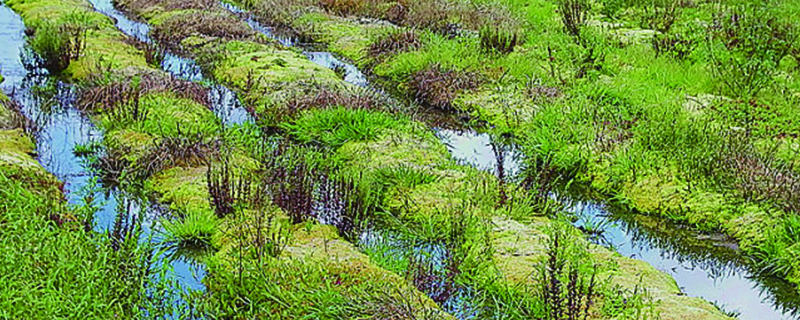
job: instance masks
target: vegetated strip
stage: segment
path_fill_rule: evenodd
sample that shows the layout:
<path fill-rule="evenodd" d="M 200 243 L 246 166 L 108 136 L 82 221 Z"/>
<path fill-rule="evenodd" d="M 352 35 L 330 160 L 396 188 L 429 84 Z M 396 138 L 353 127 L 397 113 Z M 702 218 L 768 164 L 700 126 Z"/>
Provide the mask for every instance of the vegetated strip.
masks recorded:
<path fill-rule="evenodd" d="M 494 14 L 503 21 L 512 21 L 494 30 L 487 24 L 464 17 L 460 10 L 440 7 L 445 1 L 422 1 L 415 4 L 356 2 L 285 0 L 278 5 L 273 1 L 240 1 L 236 3 L 253 11 L 263 21 L 292 29 L 304 37 L 324 43 L 332 51 L 350 59 L 396 85 L 410 97 L 432 107 L 458 110 L 490 125 L 497 134 L 512 135 L 527 157 L 531 176 L 554 175 L 579 181 L 644 213 L 657 213 L 705 231 L 721 231 L 738 240 L 740 247 L 767 272 L 799 283 L 800 266 L 794 258 L 797 238 L 794 232 L 800 183 L 796 157 L 797 119 L 785 92 L 797 92 L 794 83 L 765 88 L 764 83 L 780 83 L 778 75 L 797 72 L 777 62 L 791 59 L 789 47 L 796 44 L 797 26 L 781 12 L 789 3 L 773 7 L 750 5 L 714 12 L 720 8 L 649 5 L 632 5 L 637 10 L 660 12 L 654 16 L 635 17 L 645 30 L 615 26 L 608 30 L 590 21 L 592 6 L 582 1 L 541 2 L 536 4 L 509 2 L 492 6 L 513 8 L 522 15 L 514 17 Z M 759 58 L 759 77 L 748 78 L 730 65 Z M 426 14 L 440 18 L 419 21 L 443 21 L 450 29 L 424 23 L 410 28 L 410 17 Z M 742 15 L 753 17 L 745 24 L 730 23 L 730 17 Z M 755 41 L 729 43 L 731 33 Z M 473 6 L 474 17 L 487 12 L 487 8 Z M 686 17 L 729 17 L 704 21 Z M 706 40 L 710 53 L 697 49 Z M 642 76 L 646 74 L 663 74 L 659 77 Z"/>
<path fill-rule="evenodd" d="M 308 86 L 308 74 L 300 75 L 295 73 L 304 62 L 284 59 L 289 54 L 278 47 L 238 40 L 222 41 L 216 38 L 195 35 L 173 40 L 175 45 L 194 54 L 210 72 L 239 91 L 267 128 L 278 128 L 300 141 L 322 145 L 336 150 L 331 159 L 341 177 L 352 179 L 361 191 L 370 193 L 378 199 L 377 206 L 389 210 L 405 228 L 430 239 L 459 243 L 457 239 L 444 240 L 450 236 L 457 237 L 470 230 L 491 240 L 478 244 L 472 243 L 457 251 L 464 255 L 455 267 L 461 269 L 460 275 L 485 275 L 509 267 L 505 261 L 498 261 L 487 269 L 475 265 L 479 259 L 471 260 L 495 246 L 503 232 L 481 227 L 481 223 L 471 223 L 469 217 L 480 217 L 476 221 L 486 221 L 490 218 L 504 220 L 509 227 L 516 226 L 501 217 L 510 210 L 507 205 L 495 210 L 499 195 L 496 182 L 479 171 L 454 164 L 443 145 L 422 125 L 404 118 L 360 105 L 347 105 L 347 100 L 302 98 L 307 110 L 286 115 L 282 107 L 298 105 L 296 99 L 275 103 L 287 95 L 272 95 L 292 86 L 307 86 L 310 97 L 321 97 L 321 92 L 333 98 L 335 93 L 327 91 L 313 91 L 314 86 Z M 665 306 L 656 306 L 655 310 L 669 310 L 676 305 L 693 306 L 682 311 L 697 318 L 725 318 L 715 308 L 699 299 L 685 297 L 668 277 L 643 263 L 617 256 L 604 249 L 594 248 L 599 255 L 615 257 L 607 268 L 601 268 L 602 272 L 618 273 L 616 278 L 635 279 L 631 274 L 647 274 L 653 278 L 643 279 L 641 285 L 635 282 L 621 283 L 622 288 L 634 291 L 637 286 L 653 286 L 650 291 Z M 169 6 L 168 2 L 150 7 L 140 7 L 136 1 L 122 5 L 152 22 L 157 31 L 160 22 L 181 17 L 181 11 L 173 12 L 164 9 Z M 544 253 L 531 253 L 531 260 L 520 261 L 521 273 L 534 271 L 534 261 L 544 258 Z M 330 89 L 330 73 L 308 66 L 310 73 L 319 76 L 322 88 Z M 506 302 L 537 301 L 532 290 L 518 293 Z M 523 225 L 518 231 L 535 239 L 543 235 L 541 229 Z M 487 276 L 477 283 L 489 288 L 489 284 L 507 283 Z M 184 20 L 207 11 L 217 16 L 217 9 L 210 10 L 187 12 Z M 533 288 L 537 282 L 526 278 L 516 280 Z M 538 310 L 534 302 L 530 302 L 532 310 Z M 507 284 L 494 289 L 512 287 Z M 149 17 L 148 12 L 160 12 Z M 458 227 L 460 222 L 469 227 Z M 472 277 L 468 282 L 482 277 Z M 654 278 L 667 279 L 658 282 Z M 423 230 L 442 230 L 433 232 Z"/>
<path fill-rule="evenodd" d="M 139 247 L 135 240 L 98 235 L 91 228 L 93 216 L 89 207 L 72 207 L 67 205 L 63 192 L 63 184 L 41 166 L 32 156 L 36 154 L 35 140 L 31 136 L 36 130 L 34 123 L 24 116 L 19 105 L 0 92 L 0 180 L 0 243 L 3 253 L 0 265 L 4 287 L 0 294 L 0 318 L 69 318 L 78 313 L 91 317 L 108 318 L 117 316 L 134 317 L 146 304 L 140 293 L 147 281 L 145 269 L 149 262 L 148 252 Z"/>
<path fill-rule="evenodd" d="M 297 163 L 293 157 L 305 158 L 307 151 L 283 144 L 246 125 L 224 134 L 229 146 L 241 146 L 254 161 L 243 161 L 227 152 L 221 153 L 219 162 L 212 163 L 207 170 L 177 168 L 154 175 L 148 182 L 152 189 L 162 191 L 163 199 L 190 212 L 208 211 L 215 227 L 203 230 L 217 252 L 209 261 L 208 293 L 201 302 L 203 310 L 216 315 L 269 312 L 278 315 L 290 317 L 318 312 L 333 313 L 345 318 L 367 315 L 390 315 L 400 312 L 424 318 L 448 318 L 435 304 L 397 275 L 375 265 L 349 242 L 340 237 L 335 227 L 303 222 L 296 212 L 310 205 L 299 201 L 308 198 L 307 179 L 315 178 L 303 162 Z M 260 38 L 245 24 L 213 2 L 164 2 L 152 3 L 120 2 L 120 8 L 146 19 L 153 27 L 153 37 L 168 47 L 191 54 L 205 66 L 216 65 L 220 68 L 208 70 L 216 79 L 239 90 L 244 100 L 255 99 L 270 86 L 288 85 L 287 94 L 296 94 L 338 80 L 333 72 L 313 64 L 300 54 L 280 47 L 267 38 Z M 193 225 L 208 225 L 207 221 L 193 221 Z M 254 301 L 231 305 L 227 301 Z M 295 87 L 299 80 L 309 81 Z M 258 118 L 264 123 L 270 118 Z M 190 184 L 178 185 L 189 180 Z"/>
<path fill-rule="evenodd" d="M 8 5 L 20 14 L 31 33 L 29 43 L 36 56 L 35 64 L 64 80 L 77 82 L 79 86 L 79 97 L 77 105 L 96 125 L 104 130 L 105 152 L 87 157 L 99 171 L 105 183 L 116 183 L 126 187 L 129 192 L 159 197 L 164 201 L 171 204 L 173 216 L 165 218 L 164 226 L 182 225 L 187 221 L 203 221 L 201 215 L 210 211 L 189 212 L 172 201 L 168 192 L 188 188 L 204 177 L 206 168 L 218 151 L 221 129 L 220 122 L 209 109 L 207 89 L 197 84 L 174 78 L 157 68 L 159 61 L 153 60 L 154 55 L 139 48 L 143 46 L 119 31 L 109 17 L 95 11 L 87 1 L 9 1 Z M 147 272 L 155 265 L 165 265 L 131 255 L 128 259 L 141 259 L 142 261 L 120 259 L 108 261 L 108 266 L 99 264 L 89 270 L 98 270 L 92 281 L 113 284 L 117 281 L 130 281 L 127 291 L 120 291 L 121 297 L 109 294 L 109 299 L 119 299 L 119 303 L 108 302 L 109 314 L 98 317 L 107 318 L 132 313 L 144 312 L 151 316 L 164 312 L 171 313 L 174 306 L 157 298 L 144 295 L 145 286 L 151 278 Z M 123 233 L 122 239 L 114 239 L 114 243 L 98 250 L 118 250 L 124 244 L 128 251 L 137 249 L 142 257 L 152 259 L 151 246 L 138 244 L 138 236 Z M 152 180 L 177 171 L 200 172 L 197 180 L 185 175 L 168 190 L 158 190 Z M 146 301 L 163 310 L 150 309 L 134 304 L 135 298 L 154 299 Z M 101 270 L 108 268 L 124 271 L 128 268 L 115 266 L 121 263 L 132 264 L 127 276 Z M 88 222 L 87 237 L 91 231 L 92 211 L 86 211 Z M 154 294 L 161 295 L 174 288 L 150 289 Z M 205 234 L 195 234 L 191 240 L 204 239 Z M 59 288 L 68 288 L 78 284 L 63 284 Z M 198 196 L 207 200 L 207 192 Z M 142 279 L 128 279 L 135 275 Z M 109 285 L 108 290 L 119 290 Z"/>

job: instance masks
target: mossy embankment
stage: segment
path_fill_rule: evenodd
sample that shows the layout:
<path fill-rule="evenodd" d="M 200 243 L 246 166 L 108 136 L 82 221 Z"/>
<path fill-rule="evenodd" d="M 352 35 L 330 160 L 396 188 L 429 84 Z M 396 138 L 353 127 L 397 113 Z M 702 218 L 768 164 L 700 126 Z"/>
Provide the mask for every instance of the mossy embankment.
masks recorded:
<path fill-rule="evenodd" d="M 145 56 L 126 41 L 124 34 L 117 30 L 112 20 L 101 13 L 94 11 L 87 1 L 50 1 L 46 0 L 30 1 L 23 0 L 17 1 L 12 0 L 4 2 L 22 17 L 24 23 L 30 30 L 42 30 L 42 34 L 48 34 L 37 39 L 33 37 L 31 41 L 32 48 L 40 55 L 48 67 L 53 67 L 55 71 L 62 72 L 66 77 L 80 80 L 88 77 L 99 69 L 105 68 L 118 69 L 130 67 L 147 67 Z"/>
<path fill-rule="evenodd" d="M 305 37 L 327 44 L 328 50 L 354 61 L 424 105 L 464 112 L 496 134 L 511 134 L 526 156 L 531 171 L 554 170 L 567 179 L 576 179 L 641 212 L 662 215 L 707 231 L 721 231 L 737 239 L 746 254 L 756 258 L 766 270 L 798 284 L 800 264 L 795 258 L 796 241 L 791 230 L 796 223 L 796 179 L 798 120 L 793 110 L 798 90 L 794 37 L 797 28 L 788 17 L 798 8 L 788 1 L 776 1 L 769 8 L 746 3 L 684 5 L 669 1 L 651 3 L 603 1 L 579 7 L 583 17 L 567 27 L 561 6 L 581 1 L 497 1 L 490 4 L 471 1 L 373 2 L 318 2 L 285 0 L 278 6 L 261 1 L 238 1 L 265 22 L 290 28 Z M 762 39 L 767 32 L 773 40 L 756 50 L 725 39 Z M 752 17 L 746 24 L 726 25 L 723 17 L 738 13 Z M 748 60 L 760 73 L 737 73 Z"/>
<path fill-rule="evenodd" d="M 501 218 L 507 209 L 494 209 L 498 202 L 497 181 L 487 174 L 466 166 L 457 165 L 430 130 L 400 114 L 387 113 L 378 105 L 347 103 L 366 99 L 353 99 L 351 94 L 358 92 L 335 78 L 335 73 L 312 64 L 297 53 L 275 44 L 212 36 L 198 29 L 171 39 L 169 45 L 191 53 L 217 78 L 237 90 L 264 127 L 286 133 L 300 142 L 321 145 L 332 152 L 326 165 L 335 169 L 339 177 L 354 181 L 358 189 L 376 195 L 378 208 L 385 210 L 399 223 L 424 238 L 441 240 L 453 229 L 450 225 L 455 220 L 473 216 L 483 221 L 494 217 L 507 224 L 516 222 Z M 656 306 L 654 310 L 668 310 L 685 298 L 689 307 L 683 313 L 671 310 L 675 314 L 698 318 L 725 318 L 720 312 L 701 300 L 681 297 L 676 285 L 665 275 L 648 266 L 626 258 L 616 256 L 602 271 L 620 278 L 637 279 L 634 274 L 642 274 L 644 284 L 653 276 L 653 299 L 666 301 L 664 307 Z M 510 287 L 517 283 L 527 283 L 528 279 L 504 280 L 491 276 L 506 270 L 534 270 L 535 260 L 545 257 L 542 253 L 509 268 L 506 255 L 498 255 L 495 263 L 481 264 L 476 260 L 462 261 L 463 274 L 476 277 L 463 282 L 489 287 L 493 284 Z M 281 254 L 285 256 L 303 256 L 309 248 L 303 244 L 302 238 L 315 243 L 353 249 L 352 245 L 341 240 L 325 227 L 306 223 L 293 226 L 279 224 L 255 228 L 261 230 L 288 229 L 293 236 Z M 122 6 L 153 23 L 155 32 L 168 27 L 159 22 L 179 15 L 171 13 L 169 2 L 142 7 L 139 2 L 122 3 Z M 236 268 L 231 259 L 242 249 L 241 240 L 229 235 L 216 239 L 222 249 L 218 255 L 218 267 L 230 270 Z M 298 290 L 291 283 L 283 282 L 274 287 L 254 284 L 254 279 L 273 279 L 250 271 L 243 287 L 257 295 L 259 291 Z M 504 230 L 493 230 L 470 225 L 480 235 L 496 238 L 498 245 L 513 246 L 502 239 Z M 339 250 L 321 251 L 317 247 L 316 254 L 348 257 L 342 260 L 364 262 L 365 257 L 356 251 L 346 255 Z M 477 245 L 461 243 L 476 258 L 481 250 L 496 241 L 490 241 Z M 547 227 L 536 228 L 522 225 L 525 236 L 542 237 Z M 306 269 L 301 265 L 287 265 L 267 259 L 266 266 L 282 272 L 284 267 Z M 225 294 L 235 297 L 245 294 L 243 290 L 219 291 L 221 297 Z M 524 300 L 537 300 L 531 292 L 512 297 Z M 595 248 L 599 258 L 614 255 L 605 249 Z M 258 256 L 258 248 L 245 247 L 245 254 Z M 229 275 L 226 281 L 238 281 L 232 273 L 220 272 L 220 276 Z M 349 273 L 334 272 L 327 267 L 335 275 L 324 278 L 335 279 Z M 622 284 L 624 290 L 632 291 L 636 283 Z M 209 13 L 219 17 L 223 15 L 214 8 L 207 8 Z M 281 312 L 298 311 L 290 308 L 278 308 Z M 522 286 L 532 290 L 535 281 Z M 372 255 L 373 260 L 383 263 L 380 256 Z M 324 303 L 316 296 L 313 303 Z M 257 271 L 259 265 L 247 265 Z M 310 278 L 324 277 L 323 273 Z M 342 292 L 334 286 L 333 292 Z"/>
<path fill-rule="evenodd" d="M 76 82 L 80 88 L 79 106 L 104 133 L 103 143 L 107 148 L 105 158 L 93 160 L 113 179 L 140 187 L 144 186 L 144 193 L 158 196 L 172 190 L 149 188 L 152 184 L 143 183 L 145 179 L 158 179 L 161 172 L 172 167 L 203 168 L 213 150 L 213 141 L 220 137 L 221 123 L 209 108 L 207 88 L 184 80 L 177 79 L 154 67 L 154 61 L 148 61 L 146 49 L 140 49 L 135 41 L 118 30 L 111 18 L 95 11 L 87 1 L 63 2 L 41 1 L 9 1 L 8 5 L 20 14 L 25 24 L 32 32 L 31 47 L 40 58 L 35 62 L 51 67 L 49 60 L 62 61 L 60 68 L 50 70 L 66 81 Z"/>
<path fill-rule="evenodd" d="M 258 129 L 246 124 L 224 132 L 216 158 L 207 169 L 178 166 L 156 173 L 145 184 L 146 188 L 160 191 L 162 201 L 171 202 L 172 208 L 187 215 L 186 223 L 182 226 L 167 225 L 167 229 L 180 233 L 194 234 L 217 249 L 214 257 L 207 259 L 209 275 L 205 280 L 209 292 L 197 307 L 210 314 L 230 315 L 243 313 L 261 315 L 267 312 L 278 317 L 301 317 L 309 315 L 344 317 L 390 314 L 397 308 L 390 299 L 403 297 L 402 311 L 427 318 L 448 318 L 433 302 L 397 275 L 375 265 L 351 243 L 342 239 L 331 227 L 311 224 L 293 225 L 288 213 L 268 200 L 219 198 L 226 188 L 237 188 L 246 178 L 259 191 L 261 181 L 271 177 L 264 166 L 271 159 L 267 139 Z M 190 54 L 204 65 L 215 79 L 238 90 L 246 101 L 262 101 L 285 86 L 295 87 L 300 82 L 322 83 L 339 81 L 333 72 L 313 64 L 299 53 L 279 46 L 249 28 L 245 23 L 216 4 L 184 3 L 180 5 L 164 2 L 122 2 L 119 7 L 144 19 L 153 25 L 152 35 L 166 46 Z M 221 22 L 226 28 L 212 30 L 201 24 L 189 23 L 196 20 Z M 236 208 L 226 212 L 225 201 L 236 201 Z M 250 303 L 227 304 L 231 299 Z M 210 205 L 209 198 L 219 201 L 216 206 Z M 195 219 L 188 219 L 189 213 L 197 213 Z M 181 32 L 175 33 L 175 26 L 180 26 Z M 225 183 L 217 184 L 218 179 L 225 179 Z"/>

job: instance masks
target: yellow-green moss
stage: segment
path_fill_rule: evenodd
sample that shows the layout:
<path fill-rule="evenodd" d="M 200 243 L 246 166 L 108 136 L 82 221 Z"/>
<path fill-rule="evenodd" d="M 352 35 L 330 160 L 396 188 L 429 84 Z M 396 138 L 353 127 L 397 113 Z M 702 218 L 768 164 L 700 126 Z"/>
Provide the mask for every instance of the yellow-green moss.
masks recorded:
<path fill-rule="evenodd" d="M 531 99 L 522 93 L 517 86 L 509 85 L 504 85 L 500 86 L 492 84 L 493 85 L 487 85 L 473 92 L 466 92 L 459 94 L 453 102 L 454 107 L 459 110 L 470 113 L 474 117 L 490 123 L 500 130 L 514 130 L 518 124 L 529 122 L 534 116 L 538 110 L 538 108 Z M 507 128 L 510 124 L 513 127 Z"/>
<path fill-rule="evenodd" d="M 378 168 L 402 165 L 409 165 L 425 169 L 434 169 L 446 163 L 450 156 L 445 146 L 433 137 L 432 133 L 420 127 L 416 135 L 409 132 L 388 132 L 374 141 L 348 142 L 337 150 L 337 157 L 341 160 L 346 162 L 348 167 L 358 170 L 373 170 Z"/>
<path fill-rule="evenodd" d="M 241 89 L 247 88 L 248 81 L 255 82 L 256 88 L 267 88 L 271 85 L 307 80 L 326 81 L 335 81 L 340 80 L 333 71 L 313 63 L 303 55 L 294 51 L 280 50 L 272 46 L 239 41 L 230 41 L 214 49 L 224 53 L 224 58 L 215 65 L 214 76 L 219 80 L 231 84 L 235 87 Z"/>
<path fill-rule="evenodd" d="M 20 129 L 13 129 L 11 130 L 0 130 L 0 170 L 5 176 L 19 181 L 24 181 L 32 190 L 45 190 L 53 194 L 61 193 L 56 189 L 59 184 L 55 177 L 44 169 L 33 157 L 35 154 L 35 146 L 33 140 Z"/>
<path fill-rule="evenodd" d="M 132 163 L 142 156 L 147 149 L 147 147 L 153 144 L 156 138 L 152 135 L 145 133 L 124 129 L 107 131 L 104 136 L 104 143 L 112 152 L 119 151 L 119 153 L 114 153 L 122 156 L 126 160 Z"/>
<path fill-rule="evenodd" d="M 335 227 L 323 225 L 314 225 L 309 229 L 299 226 L 293 233 L 293 241 L 284 251 L 282 257 L 286 259 L 294 259 L 308 263 L 317 263 L 327 270 L 326 274 L 341 279 L 341 288 L 369 288 L 369 292 L 389 292 L 393 295 L 400 295 L 408 298 L 413 304 L 418 313 L 428 310 L 438 310 L 436 303 L 412 286 L 408 281 L 396 274 L 385 270 L 373 264 L 368 257 L 357 249 L 349 242 L 340 238 Z M 442 311 L 437 318 L 453 319 Z"/>
<path fill-rule="evenodd" d="M 380 24 L 356 24 L 343 18 L 333 16 L 318 12 L 312 12 L 304 14 L 293 20 L 292 25 L 305 34 L 312 37 L 316 41 L 327 44 L 330 51 L 343 56 L 353 61 L 363 61 L 366 57 L 367 53 L 367 49 L 377 36 L 386 32 L 387 29 L 392 29 L 392 27 Z"/>
<path fill-rule="evenodd" d="M 85 38 L 85 48 L 80 59 L 71 61 L 64 74 L 74 79 L 83 79 L 102 68 L 120 69 L 134 66 L 143 67 L 147 66 L 146 60 L 140 51 L 125 41 L 125 35 L 117 29 L 111 19 L 101 13 L 94 11 L 88 1 L 74 0 L 57 1 L 51 0 L 12 0 L 5 2 L 9 7 L 20 14 L 26 26 L 35 30 L 43 23 L 66 23 L 65 19 L 79 13 L 89 28 Z"/>
<path fill-rule="evenodd" d="M 106 116 L 100 117 L 103 127 L 113 130 L 124 129 L 154 136 L 176 136 L 179 131 L 184 134 L 201 134 L 205 137 L 217 135 L 221 127 L 219 120 L 210 109 L 190 99 L 178 98 L 172 93 L 150 93 L 141 97 L 139 102 L 140 112 L 146 114 L 144 121 L 135 121 L 128 119 L 122 121 Z"/>
<path fill-rule="evenodd" d="M 186 168 L 180 167 L 174 167 L 158 173 L 148 179 L 145 185 L 145 190 L 159 194 L 161 202 L 170 204 L 170 209 L 182 212 L 196 212 L 213 213 L 209 200 L 209 195 L 207 186 L 206 173 L 207 169 L 204 167 Z"/>
<path fill-rule="evenodd" d="M 638 287 L 640 293 L 644 287 L 655 304 L 655 311 L 665 320 L 675 320 L 692 319 L 703 320 L 730 319 L 709 303 L 701 299 L 685 296 L 671 277 L 643 261 L 628 258 L 604 248 L 587 243 L 578 237 L 579 246 L 587 247 L 593 259 L 601 264 L 599 279 L 610 279 L 610 285 L 617 285 L 626 290 L 632 292 Z M 528 225 L 496 216 L 493 221 L 494 229 L 492 237 L 495 250 L 494 260 L 506 280 L 513 284 L 536 286 L 535 279 L 530 275 L 535 274 L 535 265 L 547 258 L 547 236 L 542 230 L 548 227 L 547 219 L 536 219 Z"/>

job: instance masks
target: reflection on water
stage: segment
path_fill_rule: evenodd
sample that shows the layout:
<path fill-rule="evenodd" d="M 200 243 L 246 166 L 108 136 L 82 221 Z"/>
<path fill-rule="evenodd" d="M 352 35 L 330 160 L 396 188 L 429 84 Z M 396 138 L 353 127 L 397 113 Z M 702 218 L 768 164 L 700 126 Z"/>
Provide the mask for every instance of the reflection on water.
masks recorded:
<path fill-rule="evenodd" d="M 386 228 L 373 226 L 362 231 L 357 244 L 361 249 L 374 255 L 380 255 L 380 259 L 394 265 L 407 275 L 410 281 L 433 300 L 441 305 L 442 309 L 460 320 L 479 319 L 480 315 L 480 310 L 469 288 L 454 282 L 455 275 L 453 270 L 458 270 L 450 265 L 451 257 L 449 250 L 443 241 L 439 242 L 424 241 L 407 236 L 399 232 Z"/>
<path fill-rule="evenodd" d="M 579 216 L 575 226 L 585 230 L 598 230 L 588 236 L 628 257 L 642 260 L 671 275 L 686 294 L 714 302 L 728 310 L 735 310 L 741 313 L 740 318 L 757 320 L 800 319 L 797 315 L 800 307 L 800 296 L 795 288 L 787 282 L 779 279 L 758 277 L 750 264 L 750 260 L 742 255 L 735 243 L 720 235 L 703 235 L 666 220 L 631 212 L 622 207 L 606 205 L 586 199 L 577 194 L 559 194 L 559 199 L 566 204 L 570 211 Z M 455 158 L 482 169 L 493 172 L 511 171 L 510 177 L 520 173 L 520 164 L 516 163 L 515 156 L 502 155 L 507 149 L 492 148 L 493 142 L 489 135 L 473 133 L 457 134 L 447 130 L 440 130 L 440 136 Z"/>
<path fill-rule="evenodd" d="M 497 175 L 501 175 L 512 177 L 518 175 L 520 167 L 518 163 L 518 155 L 505 144 L 493 141 L 489 134 L 468 130 L 437 129 L 437 134 L 442 142 L 447 146 L 454 158 L 479 169 L 488 171 Z"/>
<path fill-rule="evenodd" d="M 621 208 L 606 206 L 589 201 L 581 201 L 571 206 L 571 210 L 584 217 L 577 223 L 582 226 L 589 224 L 603 224 L 603 238 L 623 255 L 642 260 L 671 275 L 686 294 L 715 302 L 726 309 L 741 312 L 741 319 L 797 319 L 798 303 L 800 299 L 796 291 L 789 283 L 777 279 L 761 278 L 755 275 L 748 259 L 744 257 L 733 242 L 721 235 L 704 235 L 660 218 L 627 212 Z"/>

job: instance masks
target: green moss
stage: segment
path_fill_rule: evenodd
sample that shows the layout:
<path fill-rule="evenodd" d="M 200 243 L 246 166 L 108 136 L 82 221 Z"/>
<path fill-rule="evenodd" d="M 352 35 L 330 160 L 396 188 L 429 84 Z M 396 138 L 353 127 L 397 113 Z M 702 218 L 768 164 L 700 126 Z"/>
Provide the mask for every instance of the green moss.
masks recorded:
<path fill-rule="evenodd" d="M 318 12 L 310 12 L 302 15 L 292 21 L 294 27 L 313 37 L 316 41 L 327 44 L 330 51 L 345 57 L 353 61 L 363 61 L 366 57 L 367 49 L 372 42 L 381 34 L 392 28 L 385 25 L 371 24 L 363 24 L 359 25 L 340 17 L 331 16 Z"/>
<path fill-rule="evenodd" d="M 170 204 L 170 209 L 189 214 L 214 214 L 209 201 L 209 195 L 207 187 L 206 172 L 207 168 L 203 167 L 191 168 L 174 167 L 163 171 L 156 174 L 147 180 L 145 184 L 145 190 L 159 194 L 161 202 Z"/>
<path fill-rule="evenodd" d="M 418 314 L 439 309 L 433 301 L 415 288 L 399 275 L 389 272 L 373 264 L 367 256 L 361 252 L 350 243 L 338 236 L 338 232 L 333 226 L 315 225 L 310 229 L 299 228 L 293 232 L 294 236 L 292 243 L 284 250 L 283 257 L 291 259 L 295 259 L 309 263 L 317 263 L 324 268 L 330 276 L 339 278 L 341 282 L 340 289 L 349 290 L 344 288 L 360 288 L 369 292 L 393 292 L 392 295 L 399 295 L 407 297 Z M 451 318 L 442 312 L 435 318 Z"/>
<path fill-rule="evenodd" d="M 642 212 L 662 213 L 664 214 L 675 211 L 680 211 L 685 201 L 686 194 L 684 186 L 679 182 L 672 171 L 662 170 L 657 173 L 649 174 L 638 177 L 635 181 L 631 181 L 624 184 L 621 189 L 621 194 L 628 203 L 634 208 Z"/>
<path fill-rule="evenodd" d="M 219 120 L 210 109 L 190 99 L 178 98 L 172 93 L 149 93 L 141 97 L 138 103 L 139 107 L 139 113 L 146 115 L 143 121 L 136 119 L 119 119 L 107 115 L 100 117 L 102 125 L 109 130 L 125 130 L 155 136 L 177 136 L 179 132 L 183 134 L 192 135 L 201 134 L 204 138 L 217 135 L 221 127 Z M 142 137 L 128 136 L 141 141 Z"/>
<path fill-rule="evenodd" d="M 117 154 L 122 156 L 126 160 L 133 164 L 140 156 L 142 156 L 149 146 L 153 144 L 156 138 L 152 135 L 145 133 L 124 129 L 108 131 L 104 134 L 104 143 L 108 149 Z"/>
<path fill-rule="evenodd" d="M 602 247 L 586 243 L 582 238 L 577 238 L 577 247 L 587 247 L 594 261 L 600 262 L 598 279 L 610 279 L 609 286 L 616 286 L 628 292 L 643 292 L 645 288 L 654 302 L 655 311 L 661 315 L 661 319 L 677 320 L 682 319 L 730 319 L 710 304 L 702 299 L 685 296 L 671 277 L 643 261 L 625 257 Z M 527 225 L 515 221 L 497 217 L 493 220 L 494 230 L 492 237 L 495 250 L 494 259 L 505 280 L 513 284 L 532 286 L 537 286 L 534 276 L 536 265 L 546 259 L 548 238 L 544 230 L 549 227 L 549 222 L 545 219 L 534 220 L 531 224 Z"/>
<path fill-rule="evenodd" d="M 99 72 L 101 68 L 107 69 L 118 70 L 129 68 L 146 68 L 149 66 L 142 52 L 134 47 L 124 40 L 124 36 L 116 29 L 111 30 L 107 29 L 96 31 L 89 31 L 86 40 L 85 54 L 80 59 L 73 61 L 64 73 L 74 78 L 79 80 L 88 78 L 93 73 Z"/>
<path fill-rule="evenodd" d="M 8 178 L 19 181 L 29 188 L 36 190 L 44 190 L 52 196 L 60 193 L 57 188 L 60 184 L 53 175 L 42 168 L 38 161 L 33 158 L 35 154 L 35 146 L 33 140 L 20 129 L 15 129 L 11 130 L 0 130 L 0 174 Z"/>
<path fill-rule="evenodd" d="M 325 68 L 313 63 L 300 53 L 292 51 L 279 50 L 272 46 L 240 41 L 229 41 L 220 46 L 204 49 L 224 53 L 216 63 L 213 72 L 216 79 L 230 84 L 236 88 L 243 90 L 250 88 L 268 88 L 273 85 L 307 80 L 326 81 L 340 81 L 335 73 L 329 69 Z"/>
<path fill-rule="evenodd" d="M 453 102 L 454 107 L 462 111 L 470 113 L 473 117 L 486 121 L 493 124 L 497 130 L 503 130 L 510 131 L 515 130 L 518 123 L 530 123 L 539 109 L 534 101 L 522 93 L 516 85 L 493 85 L 487 85 L 473 92 L 466 92 L 459 95 Z"/>
<path fill-rule="evenodd" d="M 412 134 L 408 131 L 389 131 L 372 141 L 347 142 L 337 150 L 336 157 L 347 164 L 347 166 L 359 171 L 372 170 L 384 167 L 392 167 L 402 165 L 408 165 L 421 168 L 434 169 L 445 163 L 450 156 L 446 147 L 436 139 L 431 132 L 423 128 L 413 129 L 418 134 Z"/>

